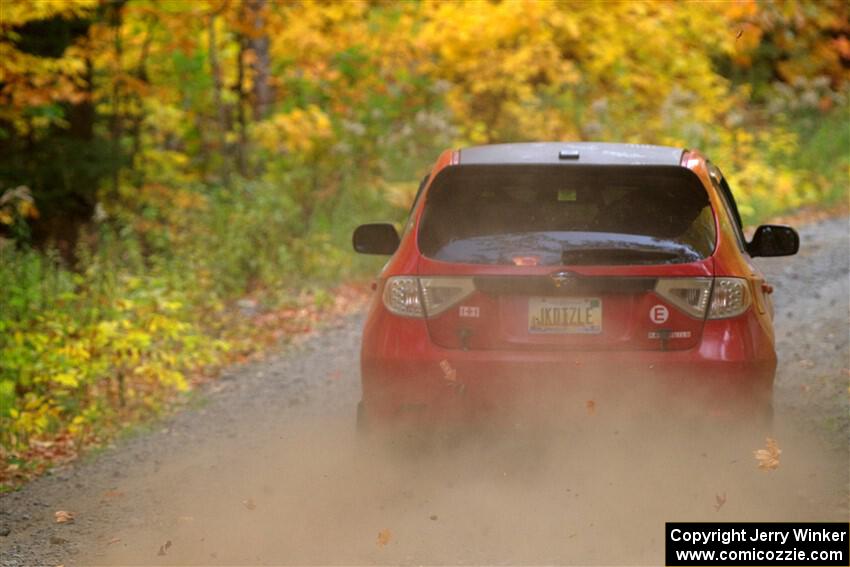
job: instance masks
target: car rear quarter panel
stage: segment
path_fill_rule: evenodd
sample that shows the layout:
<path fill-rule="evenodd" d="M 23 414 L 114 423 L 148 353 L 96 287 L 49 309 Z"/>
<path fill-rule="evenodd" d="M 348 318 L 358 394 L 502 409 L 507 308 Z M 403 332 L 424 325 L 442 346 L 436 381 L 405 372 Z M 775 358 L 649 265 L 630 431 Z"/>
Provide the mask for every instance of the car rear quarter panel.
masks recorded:
<path fill-rule="evenodd" d="M 763 292 L 764 276 L 746 252 L 740 249 L 733 227 L 720 196 L 710 179 L 704 156 L 694 150 L 683 154 L 682 165 L 694 171 L 701 180 L 707 191 L 715 216 L 717 240 L 713 256 L 715 276 L 743 277 L 747 279 L 753 303 L 745 315 L 731 319 L 708 320 L 704 329 L 702 349 L 716 349 L 711 355 L 730 360 L 753 360 L 762 362 L 771 374 L 776 366 L 775 341 L 772 319 L 772 307 Z"/>

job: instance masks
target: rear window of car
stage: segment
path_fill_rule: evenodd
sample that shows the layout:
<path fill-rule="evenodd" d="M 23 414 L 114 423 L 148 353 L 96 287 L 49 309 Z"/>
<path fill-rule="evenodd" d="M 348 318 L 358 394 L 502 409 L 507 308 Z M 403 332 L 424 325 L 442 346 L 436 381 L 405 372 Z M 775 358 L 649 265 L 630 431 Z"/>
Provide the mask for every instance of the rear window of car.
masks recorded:
<path fill-rule="evenodd" d="M 419 249 L 427 258 L 454 263 L 525 265 L 603 264 L 657 264 L 693 262 L 708 257 L 714 249 L 716 239 L 714 218 L 705 188 L 695 174 L 686 168 L 658 166 L 502 166 L 460 165 L 443 169 L 434 180 L 427 194 L 418 236 Z"/>

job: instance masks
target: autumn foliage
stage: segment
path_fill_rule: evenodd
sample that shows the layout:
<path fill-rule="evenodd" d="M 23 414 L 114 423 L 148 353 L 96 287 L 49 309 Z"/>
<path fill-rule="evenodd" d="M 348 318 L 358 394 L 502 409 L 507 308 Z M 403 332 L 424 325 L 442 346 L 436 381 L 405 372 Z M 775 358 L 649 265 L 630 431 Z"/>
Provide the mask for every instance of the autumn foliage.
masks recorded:
<path fill-rule="evenodd" d="M 377 266 L 348 252 L 349 233 L 359 221 L 384 217 L 400 222 L 427 164 L 445 147 L 501 141 L 596 140 L 673 144 L 704 149 L 728 176 L 746 222 L 753 222 L 790 209 L 846 199 L 849 152 L 850 7 L 843 0 L 755 2 L 555 2 L 527 0 L 439 2 L 216 0 L 184 2 L 149 0 L 14 0 L 0 2 L 0 483 L 29 466 L 38 448 L 62 446 L 66 455 L 82 442 L 102 442 L 124 423 L 158 413 L 175 394 L 191 389 L 194 378 L 238 357 L 258 327 L 247 322 L 265 313 L 290 313 L 273 321 L 276 328 L 300 328 L 294 314 L 335 305 L 328 288 Z M 249 296 L 250 317 L 236 301 Z"/>

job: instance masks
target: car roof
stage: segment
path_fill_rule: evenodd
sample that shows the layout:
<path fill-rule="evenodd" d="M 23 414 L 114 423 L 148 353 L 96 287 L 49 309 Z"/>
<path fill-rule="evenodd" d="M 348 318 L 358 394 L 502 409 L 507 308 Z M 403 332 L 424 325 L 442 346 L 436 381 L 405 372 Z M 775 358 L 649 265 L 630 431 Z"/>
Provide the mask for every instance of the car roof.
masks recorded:
<path fill-rule="evenodd" d="M 476 146 L 460 149 L 459 154 L 459 164 L 493 165 L 500 164 L 563 164 L 680 166 L 684 149 L 664 146 L 637 144 L 590 142 L 540 142 L 538 143 L 511 143 Z"/>

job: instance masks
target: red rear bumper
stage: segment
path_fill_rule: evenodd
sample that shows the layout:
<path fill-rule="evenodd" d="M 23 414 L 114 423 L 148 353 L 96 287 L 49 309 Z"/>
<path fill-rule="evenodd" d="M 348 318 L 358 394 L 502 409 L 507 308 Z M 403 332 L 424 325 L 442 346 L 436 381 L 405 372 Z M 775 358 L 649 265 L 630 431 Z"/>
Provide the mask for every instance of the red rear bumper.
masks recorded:
<path fill-rule="evenodd" d="M 668 411 L 697 407 L 702 414 L 733 415 L 751 412 L 770 404 L 776 361 L 772 345 L 758 326 L 756 318 L 745 315 L 733 320 L 707 321 L 700 346 L 686 351 L 553 351 L 456 350 L 437 347 L 430 341 L 424 321 L 394 317 L 378 307 L 365 327 L 361 358 L 363 409 L 368 420 L 423 420 L 433 422 L 466 420 L 503 415 L 520 408 L 561 414 L 610 411 L 613 407 L 632 413 Z"/>

